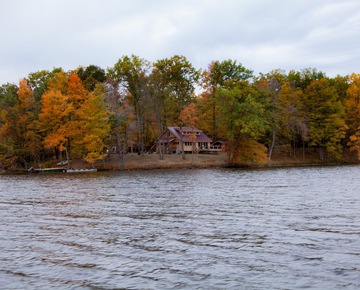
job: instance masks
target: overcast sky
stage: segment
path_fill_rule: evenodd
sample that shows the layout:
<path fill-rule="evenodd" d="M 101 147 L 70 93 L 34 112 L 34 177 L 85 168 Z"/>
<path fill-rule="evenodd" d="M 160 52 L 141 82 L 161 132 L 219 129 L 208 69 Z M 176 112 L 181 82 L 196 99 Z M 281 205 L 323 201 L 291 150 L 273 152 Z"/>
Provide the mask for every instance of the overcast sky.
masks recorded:
<path fill-rule="evenodd" d="M 0 84 L 11 82 L 16 83 L 31 72 L 45 69 L 50 70 L 55 67 L 61 67 L 67 70 L 92 64 L 97 65 L 105 69 L 114 65 L 118 59 L 124 55 L 134 54 L 151 61 L 167 58 L 176 54 L 183 55 L 197 68 L 206 68 L 211 61 L 230 59 L 236 60 L 257 74 L 279 68 L 288 71 L 311 67 L 325 72 L 328 76 L 345 75 L 355 72 L 360 74 L 360 0 L 304 0 L 300 1 L 278 0 L 89 0 L 0 0 Z"/>

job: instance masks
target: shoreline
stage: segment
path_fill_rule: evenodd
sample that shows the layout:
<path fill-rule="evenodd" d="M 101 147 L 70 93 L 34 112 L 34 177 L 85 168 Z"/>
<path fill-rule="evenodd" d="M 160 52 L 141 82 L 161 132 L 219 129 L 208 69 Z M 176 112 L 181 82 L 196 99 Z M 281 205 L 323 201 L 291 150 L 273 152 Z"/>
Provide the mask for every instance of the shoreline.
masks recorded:
<path fill-rule="evenodd" d="M 90 169 L 95 168 L 99 171 L 121 171 L 144 170 L 159 170 L 182 169 L 196 169 L 219 168 L 233 168 L 266 169 L 279 168 L 302 167 L 331 166 L 360 165 L 359 161 L 351 159 L 344 159 L 339 161 L 329 160 L 321 160 L 312 155 L 305 158 L 298 158 L 281 155 L 275 156 L 273 159 L 262 164 L 244 164 L 234 165 L 228 163 L 228 157 L 226 153 L 212 154 L 186 154 L 184 159 L 179 155 L 165 155 L 162 161 L 157 153 L 143 155 L 143 156 L 133 153 L 124 155 L 124 166 L 122 169 L 118 155 L 113 155 L 102 160 L 96 161 L 93 165 L 85 162 L 80 159 L 71 160 L 69 167 L 76 169 Z M 55 166 L 58 161 L 54 160 L 42 164 L 42 168 L 48 168 L 52 167 L 61 168 L 69 168 L 66 166 Z M 0 173 L 26 173 L 27 169 L 19 169 L 17 170 L 0 170 Z"/>

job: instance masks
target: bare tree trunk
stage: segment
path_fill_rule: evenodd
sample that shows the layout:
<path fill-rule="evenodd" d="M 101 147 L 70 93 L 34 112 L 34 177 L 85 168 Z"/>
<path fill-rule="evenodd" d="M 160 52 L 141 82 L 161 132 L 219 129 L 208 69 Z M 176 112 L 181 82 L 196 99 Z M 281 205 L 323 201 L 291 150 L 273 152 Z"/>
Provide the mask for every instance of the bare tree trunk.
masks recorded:
<path fill-rule="evenodd" d="M 217 130 L 216 113 L 216 102 L 215 98 L 216 94 L 216 87 L 214 86 L 212 86 L 211 91 L 211 96 L 210 100 L 213 102 L 212 111 L 212 121 L 213 129 L 212 127 L 213 133 L 213 141 L 217 141 Z"/>
<path fill-rule="evenodd" d="M 165 132 L 163 128 L 163 124 L 161 122 L 161 120 L 159 124 L 160 126 L 160 132 L 162 132 L 159 138 L 158 144 L 159 144 L 158 146 L 159 150 L 159 154 L 160 160 L 164 160 L 165 148 L 164 141 L 163 143 L 161 139 L 160 139 L 164 132 Z"/>
<path fill-rule="evenodd" d="M 120 130 L 120 115 L 117 107 L 116 110 L 116 126 L 115 131 L 116 129 L 116 135 L 117 147 L 119 151 L 119 168 L 120 170 L 124 170 L 124 153 L 123 146 L 121 141 Z"/>
<path fill-rule="evenodd" d="M 68 151 L 69 150 L 65 149 L 67 164 L 68 164 L 68 168 L 70 168 L 70 163 Z"/>
<path fill-rule="evenodd" d="M 295 159 L 296 155 L 296 139 L 294 139 L 294 143 L 293 152 L 293 156 Z"/>
<path fill-rule="evenodd" d="M 305 144 L 306 143 L 302 142 L 303 144 L 302 150 L 303 148 L 302 152 L 303 150 L 303 161 L 305 158 Z"/>
<path fill-rule="evenodd" d="M 192 166 L 194 166 L 194 145 L 192 145 Z M 194 142 L 193 141 L 193 143 L 194 143 Z"/>
<path fill-rule="evenodd" d="M 216 125 L 216 106 L 214 101 L 213 108 L 213 117 L 212 115 L 213 119 L 213 141 L 217 141 L 217 132 L 216 128 L 217 130 Z"/>
<path fill-rule="evenodd" d="M 124 170 L 125 163 L 124 158 L 124 152 L 121 140 L 120 132 L 121 120 L 120 106 L 118 105 L 121 105 L 121 96 L 118 90 L 118 83 L 114 81 L 109 80 L 108 83 L 110 87 L 109 88 L 109 101 L 111 109 L 115 116 L 115 126 L 116 146 L 119 151 L 118 153 L 119 155 L 119 168 L 120 170 Z M 125 143 L 126 141 L 126 127 L 125 129 Z"/>
<path fill-rule="evenodd" d="M 61 163 L 59 164 L 63 164 L 62 152 L 59 150 L 59 154 L 60 160 Z"/>
<path fill-rule="evenodd" d="M 319 150 L 320 160 L 324 160 L 325 152 L 324 151 L 324 147 L 320 145 L 319 146 Z"/>
<path fill-rule="evenodd" d="M 117 125 L 116 131 L 117 147 L 119 151 L 119 168 L 120 170 L 124 170 L 124 156 L 123 147 L 121 143 L 120 132 L 119 133 L 119 128 Z"/>
<path fill-rule="evenodd" d="M 273 150 L 275 145 L 276 137 L 276 132 L 275 128 L 272 128 L 272 142 L 269 149 L 268 160 L 270 161 L 272 157 Z"/>
<path fill-rule="evenodd" d="M 166 153 L 170 155 L 172 155 L 172 150 L 170 150 L 170 144 L 169 146 L 170 142 L 168 129 L 166 133 L 167 145 L 167 152 Z"/>
<path fill-rule="evenodd" d="M 183 161 L 185 159 L 184 148 L 183 138 L 181 130 L 181 126 L 179 132 L 180 130 L 180 137 L 181 145 L 182 157 Z"/>
<path fill-rule="evenodd" d="M 159 155 L 160 159 L 160 160 L 164 160 L 164 156 L 163 152 L 162 143 L 160 139 L 158 142 Z"/>
<path fill-rule="evenodd" d="M 164 144 L 160 138 L 161 138 L 164 132 L 163 126 L 160 122 L 160 132 L 162 132 L 159 138 L 158 144 L 160 160 L 164 160 L 165 149 Z"/>
<path fill-rule="evenodd" d="M 196 138 L 196 136 L 194 134 L 194 128 L 192 128 L 192 133 L 191 137 L 192 145 L 192 166 L 194 166 L 194 156 L 195 146 L 195 142 L 194 142 Z"/>

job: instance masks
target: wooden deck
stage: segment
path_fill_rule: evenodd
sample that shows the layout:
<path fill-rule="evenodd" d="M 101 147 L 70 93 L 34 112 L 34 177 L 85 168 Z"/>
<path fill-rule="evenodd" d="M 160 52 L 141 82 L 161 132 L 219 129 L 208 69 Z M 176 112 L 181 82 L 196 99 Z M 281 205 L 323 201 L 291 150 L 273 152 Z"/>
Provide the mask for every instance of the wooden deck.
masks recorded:
<path fill-rule="evenodd" d="M 222 146 L 211 146 L 207 148 L 199 148 L 198 151 L 199 154 L 216 154 L 222 151 Z"/>

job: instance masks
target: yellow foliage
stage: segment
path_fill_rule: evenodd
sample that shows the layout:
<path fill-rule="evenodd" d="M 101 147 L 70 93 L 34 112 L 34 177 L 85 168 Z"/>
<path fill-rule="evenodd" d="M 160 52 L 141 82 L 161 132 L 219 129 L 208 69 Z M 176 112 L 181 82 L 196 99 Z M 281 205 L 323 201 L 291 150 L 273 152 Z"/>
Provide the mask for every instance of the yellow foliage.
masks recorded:
<path fill-rule="evenodd" d="M 267 153 L 267 147 L 262 144 L 254 140 L 240 140 L 232 143 L 232 151 L 233 153 L 230 162 L 233 165 L 247 166 L 252 165 L 261 165 L 266 163 L 268 158 Z"/>
<path fill-rule="evenodd" d="M 360 160 L 360 127 L 358 127 L 358 130 L 355 135 L 350 136 L 350 143 L 349 141 L 348 146 L 350 146 L 350 151 L 355 152 L 357 155 L 358 160 Z"/>

